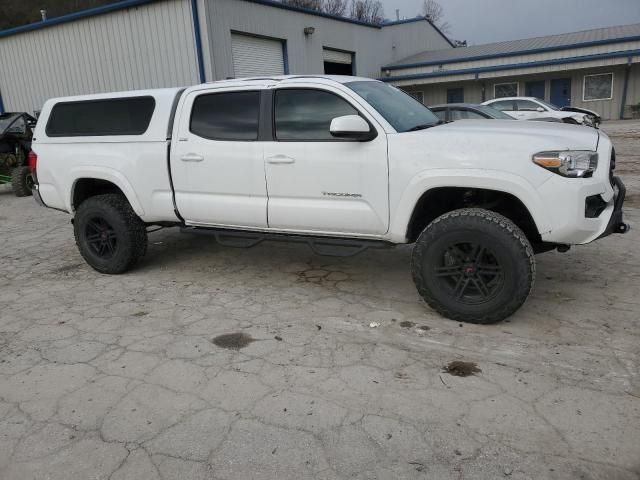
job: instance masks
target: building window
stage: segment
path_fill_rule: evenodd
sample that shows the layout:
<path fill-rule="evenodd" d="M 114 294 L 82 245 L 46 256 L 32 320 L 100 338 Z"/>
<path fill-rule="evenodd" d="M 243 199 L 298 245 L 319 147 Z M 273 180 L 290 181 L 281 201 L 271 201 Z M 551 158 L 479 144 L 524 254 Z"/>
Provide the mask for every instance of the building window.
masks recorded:
<path fill-rule="evenodd" d="M 511 83 L 502 83 L 494 85 L 494 98 L 498 98 L 513 97 L 518 96 L 519 93 L 518 82 L 513 82 Z"/>
<path fill-rule="evenodd" d="M 606 100 L 611 100 L 613 96 L 613 73 L 603 73 L 605 74 L 584 75 L 583 97 L 583 101 Z"/>

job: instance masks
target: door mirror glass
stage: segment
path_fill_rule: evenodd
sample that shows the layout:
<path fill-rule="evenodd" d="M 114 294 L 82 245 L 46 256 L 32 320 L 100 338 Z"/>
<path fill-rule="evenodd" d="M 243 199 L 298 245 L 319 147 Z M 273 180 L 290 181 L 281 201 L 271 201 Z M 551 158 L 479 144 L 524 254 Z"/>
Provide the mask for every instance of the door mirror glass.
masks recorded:
<path fill-rule="evenodd" d="M 538 107 L 537 106 L 536 111 L 541 113 L 546 111 L 545 110 L 543 107 Z"/>
<path fill-rule="evenodd" d="M 330 132 L 334 137 L 358 140 L 363 141 L 372 140 L 376 135 L 375 131 L 372 131 L 368 123 L 361 117 L 357 115 L 347 115 L 338 117 L 332 119 L 330 126 Z"/>

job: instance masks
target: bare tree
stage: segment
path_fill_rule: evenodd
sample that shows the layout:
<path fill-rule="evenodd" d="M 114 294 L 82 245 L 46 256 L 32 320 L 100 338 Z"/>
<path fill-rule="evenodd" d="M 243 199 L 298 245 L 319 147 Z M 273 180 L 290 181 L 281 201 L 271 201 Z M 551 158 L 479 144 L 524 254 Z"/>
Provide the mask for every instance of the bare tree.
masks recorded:
<path fill-rule="evenodd" d="M 339 16 L 344 16 L 347 6 L 348 0 L 324 0 L 322 7 L 322 10 L 326 13 Z"/>
<path fill-rule="evenodd" d="M 351 0 L 349 16 L 354 19 L 366 22 L 379 24 L 384 21 L 384 12 L 382 4 L 379 0 Z"/>
<path fill-rule="evenodd" d="M 430 21 L 434 24 L 444 33 L 450 34 L 451 26 L 448 22 L 444 21 L 444 10 L 442 6 L 437 0 L 424 0 L 423 5 L 423 10 L 422 12 L 424 16 L 429 18 Z"/>
<path fill-rule="evenodd" d="M 323 1 L 321 0 L 282 0 L 282 3 L 286 5 L 299 8 L 303 8 L 311 10 L 322 11 Z"/>

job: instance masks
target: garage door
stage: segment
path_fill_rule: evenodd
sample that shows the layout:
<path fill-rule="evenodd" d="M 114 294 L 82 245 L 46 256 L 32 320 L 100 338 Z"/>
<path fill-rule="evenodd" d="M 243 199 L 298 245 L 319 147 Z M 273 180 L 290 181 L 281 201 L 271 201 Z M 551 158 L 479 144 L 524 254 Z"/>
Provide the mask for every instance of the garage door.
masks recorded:
<path fill-rule="evenodd" d="M 283 45 L 281 40 L 260 38 L 238 34 L 232 34 L 232 51 L 234 70 L 234 76 L 238 78 L 254 76 L 271 75 L 280 75 L 284 74 Z"/>
<path fill-rule="evenodd" d="M 344 64 L 352 64 L 352 54 L 348 52 L 344 52 L 324 48 L 323 51 L 323 57 L 325 62 L 337 63 Z"/>

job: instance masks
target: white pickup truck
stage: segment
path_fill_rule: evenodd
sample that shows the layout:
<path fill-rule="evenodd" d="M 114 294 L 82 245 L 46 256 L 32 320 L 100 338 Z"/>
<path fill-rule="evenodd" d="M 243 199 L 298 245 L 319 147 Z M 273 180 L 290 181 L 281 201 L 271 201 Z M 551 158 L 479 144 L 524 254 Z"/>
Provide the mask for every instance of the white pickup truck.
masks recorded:
<path fill-rule="evenodd" d="M 596 129 L 554 123 L 468 120 L 443 125 L 431 111 L 396 88 L 377 81 L 358 77 L 285 76 L 221 81 L 182 89 L 160 89 L 53 99 L 45 103 L 35 129 L 30 162 L 35 177 L 35 199 L 44 206 L 72 213 L 76 242 L 86 262 L 99 272 L 115 274 L 129 270 L 145 253 L 149 226 L 177 226 L 187 231 L 211 234 L 220 242 L 249 246 L 269 238 L 309 243 L 317 253 L 337 254 L 356 253 L 368 248 L 414 243 L 411 270 L 419 293 L 429 305 L 444 316 L 461 321 L 487 323 L 507 318 L 523 304 L 535 283 L 535 253 L 587 243 L 612 233 L 625 233 L 628 227 L 621 218 L 625 187 L 613 173 L 616 155 L 608 136 Z"/>

